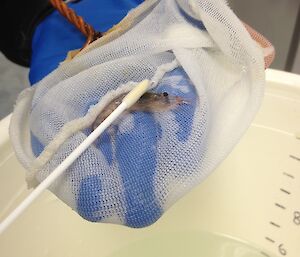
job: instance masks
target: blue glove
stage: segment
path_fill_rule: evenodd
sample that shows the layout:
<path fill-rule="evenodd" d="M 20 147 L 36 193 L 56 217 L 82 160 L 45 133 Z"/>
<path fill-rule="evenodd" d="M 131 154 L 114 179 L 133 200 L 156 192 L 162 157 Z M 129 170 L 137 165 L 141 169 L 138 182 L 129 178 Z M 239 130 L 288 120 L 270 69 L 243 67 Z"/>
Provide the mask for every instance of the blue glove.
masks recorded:
<path fill-rule="evenodd" d="M 156 198 L 154 181 L 158 164 L 158 157 L 157 148 L 163 132 L 163 128 L 159 121 L 155 119 L 153 113 L 135 112 L 132 116 L 132 125 L 130 130 L 119 132 L 119 127 L 115 126 L 115 133 L 113 137 L 107 130 L 95 143 L 98 149 L 103 155 L 107 163 L 107 167 L 99 167 L 99 172 L 108 172 L 117 165 L 123 186 L 122 190 L 124 206 L 115 207 L 126 212 L 121 214 L 125 225 L 132 227 L 142 227 L 153 223 L 161 216 L 164 211 Z M 54 12 L 39 25 L 34 36 L 32 46 L 33 51 L 30 74 L 30 80 L 33 85 L 55 69 L 61 61 L 65 59 L 68 51 L 82 47 L 86 39 L 76 28 L 57 12 Z M 156 92 L 167 92 L 171 95 L 178 96 L 188 100 L 189 104 L 178 106 L 173 112 L 177 128 L 176 139 L 179 143 L 187 141 L 192 131 L 192 126 L 197 100 L 197 94 L 187 75 L 180 67 L 166 74 L 164 78 L 155 89 Z M 121 20 L 127 13 L 131 9 L 143 1 L 141 0 L 106 0 L 102 1 L 96 0 L 87 0 L 69 5 L 81 16 L 98 31 L 106 31 Z M 88 176 L 82 179 L 77 197 L 77 212 L 85 219 L 96 222 L 106 218 L 100 215 L 107 207 L 103 201 L 101 181 L 101 176 L 96 174 Z M 32 148 L 37 157 L 45 148 L 32 133 Z M 176 155 L 166 156 L 170 164 L 176 165 L 177 159 L 182 157 Z M 196 161 L 188 156 L 184 156 L 187 162 Z M 100 100 L 91 98 L 91 102 Z M 76 172 L 80 173 L 80 166 Z"/>

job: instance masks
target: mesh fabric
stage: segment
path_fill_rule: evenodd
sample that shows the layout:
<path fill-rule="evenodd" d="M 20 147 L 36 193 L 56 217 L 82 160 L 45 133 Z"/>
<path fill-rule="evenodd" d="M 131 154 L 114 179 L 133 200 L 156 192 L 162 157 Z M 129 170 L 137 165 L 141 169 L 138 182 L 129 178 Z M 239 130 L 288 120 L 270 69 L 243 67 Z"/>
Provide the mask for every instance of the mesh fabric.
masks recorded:
<path fill-rule="evenodd" d="M 19 160 L 29 170 L 28 179 L 30 183 L 42 181 L 56 167 L 91 133 L 91 125 L 108 103 L 118 95 L 128 91 L 145 78 L 153 81 L 152 92 L 164 92 L 184 99 L 188 102 L 169 111 L 155 112 L 133 112 L 125 114 L 114 124 L 51 186 L 50 190 L 85 219 L 96 222 L 109 222 L 135 227 L 143 227 L 153 223 L 182 196 L 205 179 L 229 153 L 250 124 L 261 103 L 264 90 L 264 68 L 271 62 L 274 51 L 264 38 L 239 20 L 223 0 L 148 0 L 132 11 L 122 22 L 103 38 L 96 41 L 72 60 L 63 63 L 34 87 L 23 92 L 19 98 L 13 115 L 10 130 L 12 141 Z"/>

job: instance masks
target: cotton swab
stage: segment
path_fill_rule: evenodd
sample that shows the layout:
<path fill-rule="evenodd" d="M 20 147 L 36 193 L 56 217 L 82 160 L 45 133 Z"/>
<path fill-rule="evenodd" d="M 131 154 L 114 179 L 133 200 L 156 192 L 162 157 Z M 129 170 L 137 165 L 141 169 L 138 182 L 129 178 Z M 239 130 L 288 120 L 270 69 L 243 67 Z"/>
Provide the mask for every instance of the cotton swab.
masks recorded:
<path fill-rule="evenodd" d="M 78 147 L 45 179 L 40 183 L 24 201 L 19 204 L 15 210 L 11 212 L 7 218 L 0 224 L 0 235 L 16 220 L 19 215 L 23 213 L 30 204 L 46 189 L 76 160 L 102 133 L 105 129 L 111 125 L 113 121 L 117 119 L 119 115 L 123 113 L 126 109 L 130 108 L 133 104 L 137 102 L 142 95 L 147 91 L 150 85 L 149 80 L 144 80 L 128 93 L 123 99 L 121 104 L 99 125 Z"/>

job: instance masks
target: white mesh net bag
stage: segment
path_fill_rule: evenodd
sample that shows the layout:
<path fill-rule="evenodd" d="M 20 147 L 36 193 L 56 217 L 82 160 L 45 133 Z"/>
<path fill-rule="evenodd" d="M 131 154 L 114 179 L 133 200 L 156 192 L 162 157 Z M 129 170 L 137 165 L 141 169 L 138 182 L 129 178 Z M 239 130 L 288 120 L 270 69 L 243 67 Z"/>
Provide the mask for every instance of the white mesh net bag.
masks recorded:
<path fill-rule="evenodd" d="M 204 180 L 229 153 L 250 124 L 262 100 L 264 88 L 264 57 L 270 60 L 274 52 L 270 44 L 259 44 L 254 41 L 243 24 L 232 12 L 224 0 L 149 0 L 130 12 L 124 20 L 109 33 L 86 48 L 71 61 L 65 62 L 36 85 L 20 94 L 11 122 L 10 134 L 17 156 L 28 172 L 28 181 L 32 184 L 43 180 L 90 134 L 94 122 L 112 100 L 133 88 L 140 81 L 148 79 L 153 82 L 152 91 L 171 98 L 183 99 L 184 103 L 165 110 L 152 112 L 138 109 L 125 114 L 115 123 L 51 186 L 50 190 L 85 219 L 96 222 L 107 222 L 121 224 L 132 227 L 142 227 L 152 224 L 172 205 L 187 192 Z"/>

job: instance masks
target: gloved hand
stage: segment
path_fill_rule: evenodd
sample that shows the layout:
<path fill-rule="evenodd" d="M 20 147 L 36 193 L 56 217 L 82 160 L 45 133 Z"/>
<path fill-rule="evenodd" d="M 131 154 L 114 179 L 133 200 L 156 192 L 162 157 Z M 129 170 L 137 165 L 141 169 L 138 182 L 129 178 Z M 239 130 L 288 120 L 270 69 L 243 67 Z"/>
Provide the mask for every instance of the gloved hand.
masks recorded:
<path fill-rule="evenodd" d="M 160 162 L 158 153 L 159 145 L 163 143 L 168 153 L 165 157 L 170 166 L 171 171 L 177 164 L 178 158 L 185 158 L 182 162 L 194 166 L 193 162 L 199 161 L 189 154 L 191 149 L 181 149 L 188 141 L 192 130 L 193 118 L 198 98 L 194 87 L 182 68 L 178 68 L 166 74 L 155 90 L 155 92 L 166 92 L 171 96 L 178 96 L 185 100 L 187 104 L 180 105 L 171 111 L 175 121 L 174 126 L 174 131 L 164 131 L 165 125 L 160 122 L 173 122 L 169 120 L 164 120 L 163 116 L 158 119 L 153 113 L 135 112 L 127 115 L 125 119 L 106 131 L 95 143 L 96 149 L 101 152 L 102 159 L 98 170 L 93 171 L 90 175 L 83 177 L 75 200 L 75 208 L 80 215 L 89 221 L 109 221 L 108 216 L 112 216 L 111 222 L 120 223 L 133 227 L 142 227 L 150 224 L 157 220 L 163 213 L 164 206 L 157 197 L 156 192 L 161 185 L 157 185 L 157 170 Z M 33 50 L 30 73 L 30 82 L 35 84 L 52 71 L 65 59 L 68 51 L 82 47 L 86 39 L 76 28 L 57 12 L 54 12 L 39 25 L 35 33 L 32 44 Z M 107 0 L 103 1 L 95 0 L 87 0 L 77 3 L 70 3 L 71 8 L 73 9 L 98 31 L 104 32 L 117 23 L 126 15 L 129 10 L 139 4 L 143 0 Z M 99 173 L 105 173 L 109 176 L 115 168 L 120 175 L 118 180 L 120 184 L 110 190 L 119 191 L 112 194 L 119 198 L 114 201 L 116 205 L 121 202 L 120 206 L 107 206 L 104 198 L 105 194 L 110 195 Z M 33 132 L 31 138 L 32 147 L 35 155 L 39 156 L 44 149 L 44 144 L 39 141 Z M 174 141 L 170 145 L 165 141 L 167 133 L 173 133 L 175 131 L 178 148 L 174 148 Z M 82 157 L 84 162 L 89 162 L 94 158 L 92 150 L 88 150 Z M 85 166 L 73 164 L 77 174 L 84 174 Z M 89 105 L 96 104 L 100 99 L 89 98 Z M 206 126 L 202 126 L 204 134 Z M 112 214 L 106 214 L 110 210 Z M 91 132 L 87 129 L 86 134 Z M 172 176 L 176 176 L 175 172 Z"/>

